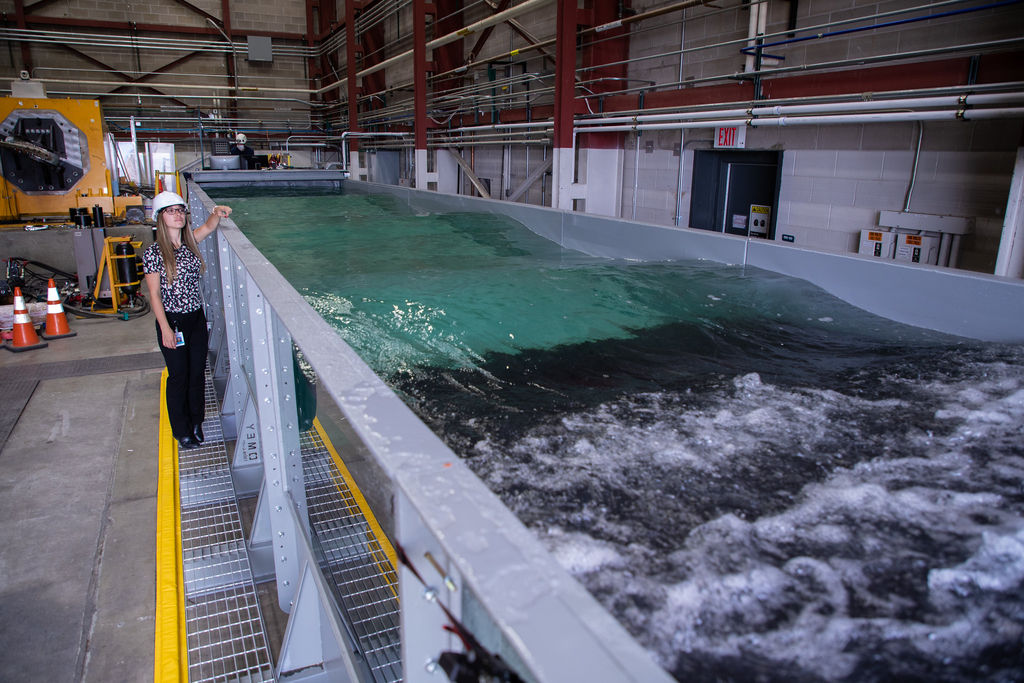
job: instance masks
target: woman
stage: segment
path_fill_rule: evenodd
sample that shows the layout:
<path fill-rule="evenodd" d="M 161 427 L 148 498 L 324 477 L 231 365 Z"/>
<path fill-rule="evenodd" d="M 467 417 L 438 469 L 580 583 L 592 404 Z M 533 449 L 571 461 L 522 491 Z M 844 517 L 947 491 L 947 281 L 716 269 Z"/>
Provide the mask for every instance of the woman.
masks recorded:
<path fill-rule="evenodd" d="M 156 320 L 158 342 L 167 366 L 166 403 L 172 432 L 181 449 L 195 448 L 204 441 L 202 425 L 205 415 L 205 369 L 207 356 L 208 336 L 199 279 L 205 267 L 196 244 L 217 229 L 221 219 L 230 215 L 231 207 L 215 206 L 206 222 L 195 230 L 188 228 L 188 215 L 184 199 L 174 192 L 165 191 L 155 197 L 153 203 L 153 217 L 156 222 L 156 241 L 145 250 L 143 257 L 145 281 Z"/>

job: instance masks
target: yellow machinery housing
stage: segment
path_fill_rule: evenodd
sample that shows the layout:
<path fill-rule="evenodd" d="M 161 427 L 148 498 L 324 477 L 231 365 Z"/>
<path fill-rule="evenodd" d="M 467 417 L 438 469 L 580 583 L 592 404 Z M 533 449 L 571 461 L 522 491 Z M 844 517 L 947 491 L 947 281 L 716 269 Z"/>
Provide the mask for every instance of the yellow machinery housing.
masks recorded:
<path fill-rule="evenodd" d="M 0 99 L 0 220 L 9 222 L 35 217 L 67 215 L 70 208 L 101 206 L 106 214 L 123 215 L 126 205 L 142 205 L 141 197 L 112 197 L 110 174 L 106 161 L 102 113 L 98 100 L 84 100 L 8 97 Z"/>

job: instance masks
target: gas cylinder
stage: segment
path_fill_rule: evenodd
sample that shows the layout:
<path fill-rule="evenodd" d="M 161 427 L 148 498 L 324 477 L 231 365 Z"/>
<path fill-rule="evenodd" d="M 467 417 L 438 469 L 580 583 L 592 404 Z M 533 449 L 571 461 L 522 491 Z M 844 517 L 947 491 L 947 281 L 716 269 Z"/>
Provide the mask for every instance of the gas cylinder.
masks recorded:
<path fill-rule="evenodd" d="M 120 258 L 116 258 L 118 279 L 121 284 L 130 286 L 124 288 L 127 294 L 134 295 L 137 290 L 137 286 L 140 279 L 138 265 L 134 250 L 129 241 L 118 242 L 115 246 L 115 254 Z"/>

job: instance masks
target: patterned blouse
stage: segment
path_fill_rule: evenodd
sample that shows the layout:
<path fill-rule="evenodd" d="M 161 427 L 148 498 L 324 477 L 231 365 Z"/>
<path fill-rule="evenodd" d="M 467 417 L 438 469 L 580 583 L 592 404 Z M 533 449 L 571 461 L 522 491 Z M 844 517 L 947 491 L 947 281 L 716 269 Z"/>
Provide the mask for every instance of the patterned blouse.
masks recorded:
<path fill-rule="evenodd" d="M 160 282 L 161 300 L 165 311 L 172 313 L 186 313 L 193 312 L 203 307 L 199 281 L 201 263 L 198 257 L 183 244 L 175 251 L 176 273 L 173 283 L 168 284 L 165 265 L 158 243 L 154 242 L 143 253 L 143 268 L 145 273 L 160 273 Z"/>

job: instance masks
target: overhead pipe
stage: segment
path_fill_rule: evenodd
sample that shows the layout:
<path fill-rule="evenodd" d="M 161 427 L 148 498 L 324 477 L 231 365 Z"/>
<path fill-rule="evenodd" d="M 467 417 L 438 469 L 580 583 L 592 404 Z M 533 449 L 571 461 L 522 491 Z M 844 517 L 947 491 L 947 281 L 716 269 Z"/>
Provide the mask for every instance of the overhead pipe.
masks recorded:
<path fill-rule="evenodd" d="M 578 34 L 596 33 L 695 6 L 707 4 L 708 0 L 685 0 L 670 6 L 643 13 L 601 26 L 583 30 Z M 961 51 L 965 47 L 969 49 L 1015 44 L 1020 39 L 1007 39 L 1003 41 L 992 41 L 988 43 L 920 51 L 916 53 L 911 53 L 882 56 L 884 60 L 945 53 L 951 50 Z M 805 28 L 801 31 L 814 30 L 858 21 L 862 21 L 914 11 L 963 2 L 963 0 L 949 0 L 945 2 L 862 17 Z M 555 44 L 554 38 L 542 42 L 490 57 L 442 74 L 435 74 L 435 78 L 461 73 L 469 68 L 494 60 L 514 56 L 524 51 L 543 48 Z M 501 15 L 495 15 L 489 18 L 426 44 L 428 49 L 446 44 L 487 26 L 484 22 L 498 23 L 504 19 L 495 20 Z M 413 50 L 408 50 L 356 74 L 361 77 L 390 66 L 413 55 Z M 676 54 L 675 51 L 658 55 L 602 64 L 586 68 L 589 70 Z M 515 11 L 524 12 L 552 0 L 528 0 L 527 2 L 508 10 L 504 14 Z M 739 39 L 687 50 L 680 50 L 679 54 L 687 52 L 731 45 L 742 45 L 748 39 Z M 750 73 L 737 73 L 699 79 L 703 81 L 741 77 Z M 652 88 L 633 88 L 602 94 L 602 96 L 650 89 Z M 761 69 L 756 74 L 764 75 L 786 71 L 788 69 Z M 315 91 L 321 93 L 336 87 L 347 79 L 343 79 Z M 864 58 L 848 61 L 859 64 L 868 63 L 873 58 Z M 674 84 L 663 84 L 659 87 L 683 84 L 679 82 Z M 788 32 L 779 32 L 770 36 L 784 35 Z M 1007 0 L 1007 2 L 1019 2 L 1023 0 Z M 798 67 L 804 71 L 807 67 Z"/>
<path fill-rule="evenodd" d="M 444 132 L 470 132 L 490 130 L 516 129 L 525 128 L 550 128 L 554 125 L 552 121 L 538 121 L 534 122 L 503 123 L 472 126 L 466 126 L 455 128 L 446 128 Z"/>
<path fill-rule="evenodd" d="M 923 139 L 924 124 L 920 121 L 917 122 L 918 130 L 917 143 L 913 160 L 911 176 L 905 198 L 903 212 L 909 212 L 911 205 L 912 195 L 915 188 Z M 941 263 L 945 263 L 946 259 L 942 259 Z"/>
<path fill-rule="evenodd" d="M 231 55 L 232 59 L 231 64 L 231 68 L 235 92 L 239 91 L 237 72 L 237 56 L 234 44 L 221 27 L 216 24 L 211 18 L 207 17 L 206 21 L 212 25 L 220 33 L 231 48 Z"/>
<path fill-rule="evenodd" d="M 467 137 L 455 135 L 451 136 L 440 134 L 428 138 L 429 142 L 447 141 L 453 144 L 458 144 L 463 141 L 468 142 L 479 142 L 496 140 L 505 143 L 517 143 L 526 138 L 535 139 L 542 135 L 544 139 L 550 138 L 550 135 L 535 131 L 523 131 L 517 134 L 501 134 L 497 133 L 479 136 L 473 136 Z"/>
<path fill-rule="evenodd" d="M 470 148 L 500 145 L 507 145 L 507 141 L 500 140 L 468 141 L 428 140 L 427 148 L 463 147 Z M 549 146 L 551 143 L 551 138 L 531 138 L 514 140 L 518 144 L 545 146 Z M 402 140 L 393 145 L 389 144 L 388 147 L 399 147 L 405 149 L 413 148 L 413 141 Z M 374 149 L 380 146 L 372 143 L 361 144 L 361 149 Z"/>
<path fill-rule="evenodd" d="M 475 139 L 495 138 L 493 137 L 506 138 L 528 135 L 543 135 L 551 132 L 549 127 L 543 130 L 529 129 L 521 129 L 505 131 L 493 130 L 495 131 L 463 131 L 456 129 L 434 129 L 428 133 L 435 136 L 464 137 Z"/>
<path fill-rule="evenodd" d="M 574 128 L 574 132 L 580 133 L 603 132 L 626 132 L 648 130 L 675 130 L 691 128 L 702 128 L 722 126 L 741 126 L 760 127 L 765 126 L 828 125 L 893 122 L 907 122 L 937 120 L 975 120 L 1005 118 L 1024 118 L 1024 108 L 1002 108 L 997 109 L 909 112 L 884 112 L 836 115 L 783 116 L 772 118 L 751 119 L 747 118 L 723 119 L 628 125 L 612 125 L 604 127 L 588 127 L 584 129 Z"/>
<path fill-rule="evenodd" d="M 71 44 L 92 47 L 118 47 L 128 49 L 166 50 L 196 52 L 214 52 L 225 53 L 234 48 L 245 47 L 244 43 L 231 43 L 227 46 L 218 41 L 152 37 L 147 37 L 145 44 L 134 43 L 120 35 L 108 34 L 81 33 L 70 31 L 52 31 L 37 29 L 0 28 L 0 38 L 13 42 L 27 42 L 49 44 Z M 275 45 L 275 53 L 284 56 L 306 58 L 319 56 L 314 48 L 303 46 Z"/>
<path fill-rule="evenodd" d="M 874 93 L 848 93 L 833 95 L 816 95 L 785 98 L 777 100 L 783 104 L 778 106 L 810 104 L 836 104 L 844 102 L 861 102 L 865 96 L 880 96 L 894 99 L 927 98 L 948 96 L 963 97 L 964 85 L 891 91 L 882 91 Z M 652 112 L 675 114 L 685 110 L 693 113 L 710 111 L 717 112 L 732 110 L 746 112 L 740 107 L 750 107 L 749 100 L 717 103 L 712 105 L 696 105 L 668 107 L 646 110 L 642 109 L 622 110 L 617 116 L 631 122 L 636 115 L 656 115 Z M 1024 81 L 1010 81 L 998 83 L 969 85 L 971 91 L 979 94 L 998 94 L 1014 89 L 1024 90 Z M 605 121 L 612 116 L 605 119 L 597 118 L 579 119 L 578 124 L 590 121 Z M 726 110 L 718 109 L 725 106 Z M 762 104 L 769 107 L 774 105 Z"/>
<path fill-rule="evenodd" d="M 36 79 L 44 83 L 71 83 L 89 85 L 98 85 L 114 87 L 130 87 L 134 86 L 150 88 L 200 90 L 225 90 L 225 85 L 190 84 L 174 83 L 140 83 L 128 81 L 123 82 L 92 80 L 53 78 Z M 287 88 L 252 86 L 240 86 L 236 84 L 234 89 L 244 92 L 282 92 L 308 94 L 314 94 L 316 90 L 301 88 Z M 123 93 L 106 93 L 113 95 L 119 95 Z"/>
<path fill-rule="evenodd" d="M 793 115 L 899 109 L 907 109 L 923 107 L 960 107 L 1024 102 L 1024 91 L 1014 93 L 970 94 L 954 96 L 884 99 L 865 101 L 788 105 L 779 105 L 764 107 L 735 108 L 693 112 L 681 112 L 587 119 L 576 121 L 577 128 L 602 127 L 607 124 L 636 123 L 682 120 L 699 120 L 720 119 L 724 117 L 775 117 Z"/>
<path fill-rule="evenodd" d="M 685 0 L 668 6 L 641 13 L 602 25 L 581 30 L 577 35 L 582 35 L 602 32 L 670 13 L 684 10 L 691 7 L 709 4 L 711 0 Z M 493 61 L 498 61 L 517 56 L 528 51 L 539 51 L 556 44 L 556 40 L 552 38 L 506 52 L 486 57 L 440 74 L 434 74 L 433 79 L 441 79 L 466 72 L 468 69 L 483 65 Z M 595 69 L 600 67 L 589 67 Z"/>
<path fill-rule="evenodd" d="M 938 2 L 847 19 L 804 27 L 795 30 L 801 33 L 812 32 L 815 36 L 823 30 L 842 25 L 866 21 L 874 21 L 878 19 L 905 14 L 916 11 L 933 11 L 934 9 L 951 5 L 963 4 L 970 0 L 944 0 Z M 683 54 L 732 46 L 739 46 L 742 52 L 744 44 L 748 42 L 750 38 L 741 38 L 728 40 L 692 48 L 665 52 L 595 65 L 586 67 L 580 70 L 593 70 L 674 56 Z M 787 30 L 763 35 L 764 39 L 773 38 L 791 34 L 793 30 Z M 727 9 L 739 9 L 746 5 L 738 5 Z M 642 15 L 637 15 L 630 19 L 635 20 Z M 683 82 L 681 77 L 679 83 Z"/>
<path fill-rule="evenodd" d="M 683 192 L 684 150 L 685 142 L 685 133 L 680 130 L 680 137 L 677 170 L 677 188 L 675 198 L 674 225 L 679 226 L 681 219 L 681 207 Z M 680 47 L 680 51 L 685 48 L 685 28 L 686 14 L 684 9 L 680 26 L 680 36 L 679 41 Z M 684 77 L 684 63 L 682 55 L 680 53 L 678 68 L 678 80 L 682 81 Z M 796 6 L 796 0 L 791 0 L 791 5 Z"/>
<path fill-rule="evenodd" d="M 1018 4 L 1024 0 L 1004 0 L 999 2 L 938 13 L 866 26 L 821 33 L 813 35 L 790 38 L 760 45 L 761 49 L 801 42 L 838 36 L 919 22 L 926 21 Z M 741 50 L 751 58 L 751 51 L 755 47 L 748 47 Z"/>
<path fill-rule="evenodd" d="M 391 15 L 410 5 L 412 0 L 385 0 L 387 1 L 375 3 L 359 16 L 356 22 L 356 30 L 360 33 L 364 33 Z"/>
<path fill-rule="evenodd" d="M 31 29 L 19 29 L 8 28 L 0 30 L 0 38 L 13 42 L 78 45 L 89 47 L 134 49 L 173 51 L 228 53 L 232 46 L 236 49 L 247 47 L 245 43 L 231 42 L 229 46 L 219 41 L 177 39 L 171 38 L 147 37 L 146 42 L 133 44 L 130 40 L 119 35 L 105 34 L 89 34 Z M 288 57 L 307 58 L 319 56 L 317 49 L 304 46 L 280 44 L 275 46 L 275 54 Z"/>
<path fill-rule="evenodd" d="M 914 98 L 904 98 L 888 100 L 883 99 L 842 103 L 831 103 L 796 105 L 782 105 L 752 108 L 750 112 L 755 116 L 845 111 L 860 111 L 878 109 L 907 108 L 919 106 L 941 107 L 960 106 L 988 106 L 996 104 L 1009 104 L 1024 101 L 1024 91 L 1013 93 L 969 93 L 962 95 Z"/>
<path fill-rule="evenodd" d="M 868 57 L 861 57 L 814 64 L 785 67 L 775 67 L 752 73 L 739 72 L 710 76 L 672 83 L 663 83 L 653 87 L 626 88 L 604 93 L 600 96 L 606 97 L 636 92 L 647 92 L 674 87 L 699 85 L 703 83 L 740 80 L 756 75 L 763 78 L 790 73 L 806 73 L 826 69 L 836 69 L 854 66 L 861 67 L 871 64 L 930 57 L 948 57 L 957 53 L 969 52 L 974 53 L 988 52 L 1019 47 L 1024 44 L 1024 38 L 1016 37 L 961 45 L 954 45 L 938 48 L 923 49 L 904 53 L 893 53 Z"/>

